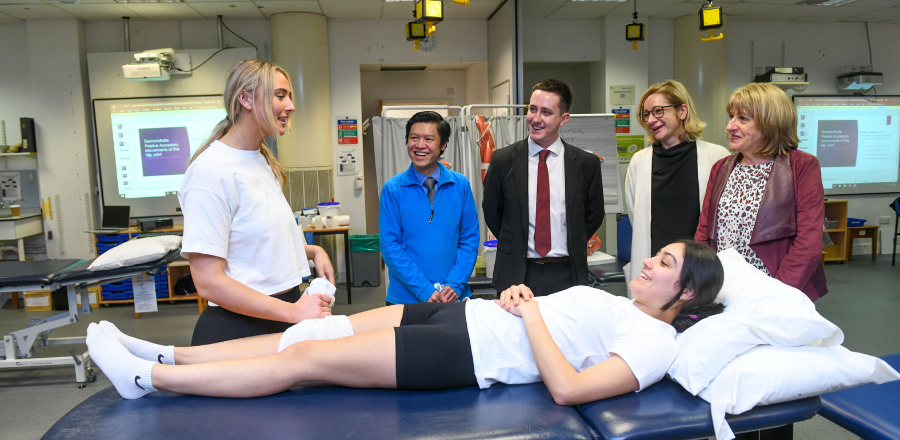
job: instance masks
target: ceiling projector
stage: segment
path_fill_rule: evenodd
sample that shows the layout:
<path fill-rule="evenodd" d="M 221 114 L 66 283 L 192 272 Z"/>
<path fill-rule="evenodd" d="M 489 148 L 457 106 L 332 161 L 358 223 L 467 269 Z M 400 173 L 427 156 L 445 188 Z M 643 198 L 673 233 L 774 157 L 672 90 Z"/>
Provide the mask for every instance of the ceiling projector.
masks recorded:
<path fill-rule="evenodd" d="M 174 67 L 175 53 L 173 48 L 164 48 L 162 49 L 155 49 L 133 54 L 135 61 L 130 64 L 122 65 L 124 79 L 144 81 L 158 81 L 170 79 L 170 69 Z"/>

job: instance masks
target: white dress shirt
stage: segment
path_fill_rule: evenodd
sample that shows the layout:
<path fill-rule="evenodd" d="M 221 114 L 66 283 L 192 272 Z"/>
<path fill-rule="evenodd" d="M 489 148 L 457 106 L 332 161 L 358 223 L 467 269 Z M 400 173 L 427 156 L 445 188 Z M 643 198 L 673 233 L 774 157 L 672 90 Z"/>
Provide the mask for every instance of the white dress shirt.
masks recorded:
<path fill-rule="evenodd" d="M 555 257 L 568 256 L 567 245 L 567 234 L 565 188 L 564 158 L 563 157 L 564 147 L 561 140 L 558 139 L 547 148 L 550 152 L 546 160 L 548 170 L 550 202 L 551 249 L 545 257 Z M 536 206 L 539 153 L 544 150 L 529 137 L 528 142 L 529 151 L 528 170 L 529 229 L 527 258 L 543 258 L 535 251 L 534 238 L 536 218 Z"/>

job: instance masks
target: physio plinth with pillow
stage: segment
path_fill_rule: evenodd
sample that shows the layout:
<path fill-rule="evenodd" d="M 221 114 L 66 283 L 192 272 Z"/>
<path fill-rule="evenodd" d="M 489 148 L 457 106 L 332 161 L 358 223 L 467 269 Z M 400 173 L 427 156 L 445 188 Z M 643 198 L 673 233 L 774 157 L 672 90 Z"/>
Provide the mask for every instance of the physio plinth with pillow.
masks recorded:
<path fill-rule="evenodd" d="M 573 407 L 557 405 L 544 384 L 496 385 L 484 390 L 473 387 L 439 391 L 374 390 L 333 387 L 298 388 L 271 396 L 246 399 L 211 398 L 156 392 L 135 400 L 123 400 L 112 386 L 94 395 L 63 417 L 43 438 L 52 439 L 145 437 L 149 438 L 248 437 L 336 438 L 423 438 L 427 437 L 522 438 L 687 439 L 715 436 L 719 439 L 733 439 L 733 432 L 746 432 L 770 428 L 809 419 L 821 409 L 820 394 L 868 383 L 882 383 L 897 380 L 900 375 L 882 360 L 841 348 L 843 332 L 816 312 L 814 305 L 802 292 L 769 277 L 746 263 L 738 253 L 729 249 L 718 254 L 725 270 L 725 282 L 718 299 L 725 305 L 725 312 L 702 320 L 676 338 L 676 355 L 665 379 L 640 391 Z M 344 316 L 306 322 L 283 335 L 279 350 L 296 340 L 327 339 L 352 334 L 352 328 Z M 328 286 L 317 286 L 308 293 L 328 293 Z"/>
<path fill-rule="evenodd" d="M 76 381 L 83 386 L 85 381 L 93 381 L 95 377 L 89 353 L 77 354 L 72 350 L 72 356 L 46 357 L 35 357 L 35 348 L 53 344 L 85 344 L 85 337 L 50 339 L 49 334 L 56 328 L 75 323 L 83 316 L 91 313 L 88 288 L 133 277 L 145 273 L 153 273 L 180 257 L 180 236 L 162 236 L 131 240 L 110 250 L 94 260 L 65 259 L 4 262 L 0 267 L 0 304 L 4 304 L 1 296 L 11 292 L 66 289 L 68 310 L 46 318 L 41 322 L 4 335 L 0 353 L 4 360 L 0 361 L 0 368 L 24 368 L 57 365 L 71 365 L 75 367 Z"/>

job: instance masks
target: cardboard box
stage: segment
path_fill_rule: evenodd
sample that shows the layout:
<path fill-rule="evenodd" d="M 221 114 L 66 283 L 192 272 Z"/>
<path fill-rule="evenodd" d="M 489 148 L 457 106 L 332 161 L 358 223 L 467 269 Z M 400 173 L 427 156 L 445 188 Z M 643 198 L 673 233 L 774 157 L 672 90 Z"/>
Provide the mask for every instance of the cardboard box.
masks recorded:
<path fill-rule="evenodd" d="M 24 292 L 25 312 L 44 311 L 51 311 L 53 308 L 51 293 L 51 291 L 36 291 L 32 292 Z"/>
<path fill-rule="evenodd" d="M 90 308 L 99 308 L 98 298 L 100 297 L 101 287 L 97 286 L 99 287 L 88 288 L 89 296 Z M 81 306 L 81 295 L 76 296 L 77 305 Z"/>

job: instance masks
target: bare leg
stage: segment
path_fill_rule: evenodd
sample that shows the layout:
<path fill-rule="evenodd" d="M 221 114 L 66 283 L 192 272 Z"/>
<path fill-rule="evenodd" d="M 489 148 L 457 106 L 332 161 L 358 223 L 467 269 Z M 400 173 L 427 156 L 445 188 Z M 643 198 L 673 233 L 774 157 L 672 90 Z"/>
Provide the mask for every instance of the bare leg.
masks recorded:
<path fill-rule="evenodd" d="M 378 308 L 352 315 L 349 318 L 353 327 L 354 334 L 359 334 L 380 329 L 398 327 L 402 319 L 403 305 L 392 305 Z"/>
<path fill-rule="evenodd" d="M 205 396 L 242 398 L 269 395 L 289 389 L 295 386 L 327 384 L 361 388 L 396 388 L 396 369 L 394 331 L 389 327 L 344 338 L 324 341 L 306 341 L 295 344 L 280 353 L 249 359 L 242 359 L 185 366 L 153 365 L 152 383 L 155 388 L 181 393 Z"/>
<path fill-rule="evenodd" d="M 274 354 L 276 353 L 282 334 L 278 333 L 238 339 L 219 343 L 193 347 L 175 347 L 175 364 L 180 365 L 189 365 L 201 363 L 250 358 Z M 395 305 L 396 306 L 383 307 L 355 314 L 349 317 L 352 325 L 354 334 L 359 334 L 379 329 L 398 327 L 402 318 L 403 305 Z"/>
<path fill-rule="evenodd" d="M 174 352 L 176 365 L 187 365 L 237 359 L 243 359 L 275 354 L 277 350 L 282 333 L 262 335 L 243 338 L 206 345 L 191 347 L 176 347 Z"/>

